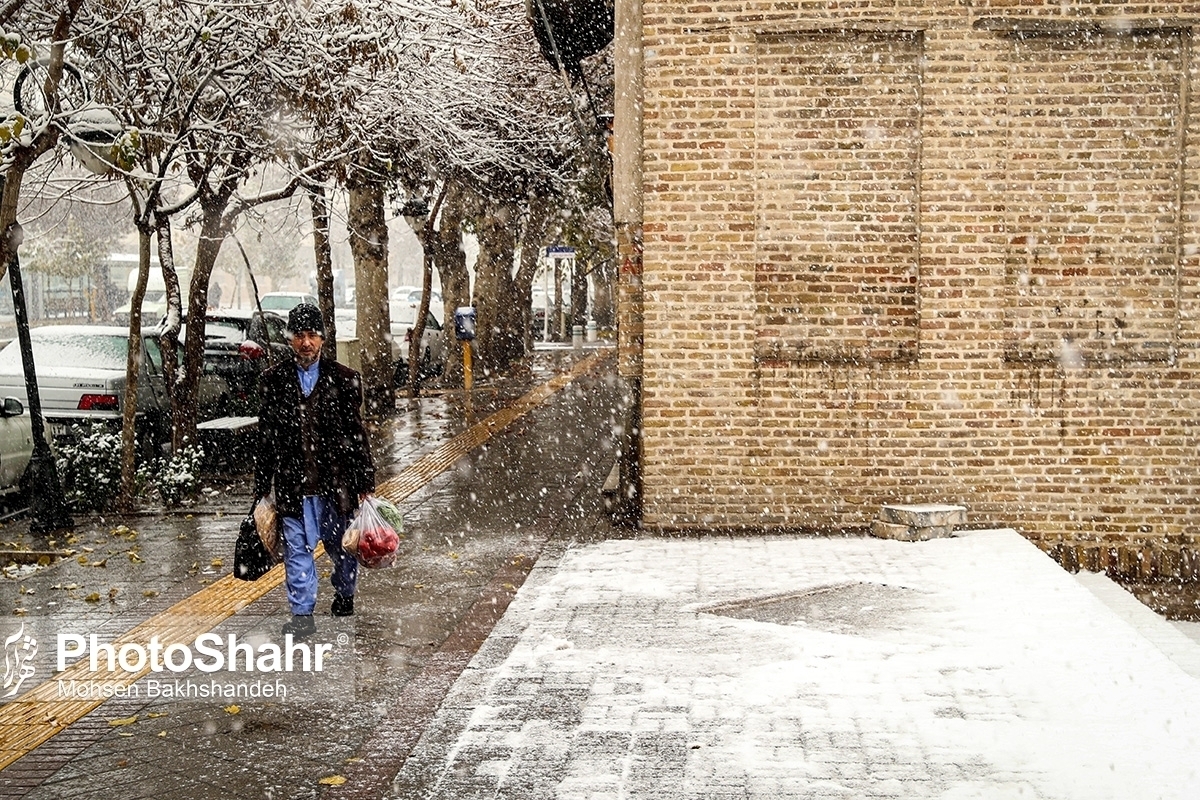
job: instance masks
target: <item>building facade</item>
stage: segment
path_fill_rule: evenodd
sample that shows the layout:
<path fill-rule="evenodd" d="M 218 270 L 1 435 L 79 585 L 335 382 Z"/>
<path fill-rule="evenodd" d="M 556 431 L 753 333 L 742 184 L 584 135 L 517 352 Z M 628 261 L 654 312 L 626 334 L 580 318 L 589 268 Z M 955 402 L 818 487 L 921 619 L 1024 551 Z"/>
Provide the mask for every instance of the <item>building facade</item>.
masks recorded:
<path fill-rule="evenodd" d="M 1200 536 L 1200 100 L 1200 57 L 1193 32 L 1200 4 L 981 0 L 671 3 L 643 0 L 641 7 L 641 230 L 623 239 L 622 318 L 638 323 L 622 339 L 622 366 L 641 386 L 641 503 L 643 525 L 667 529 L 840 530 L 866 527 L 884 502 L 954 502 L 969 507 L 971 524 L 1015 527 L 1066 563 L 1150 576 L 1196 576 L 1195 544 Z"/>

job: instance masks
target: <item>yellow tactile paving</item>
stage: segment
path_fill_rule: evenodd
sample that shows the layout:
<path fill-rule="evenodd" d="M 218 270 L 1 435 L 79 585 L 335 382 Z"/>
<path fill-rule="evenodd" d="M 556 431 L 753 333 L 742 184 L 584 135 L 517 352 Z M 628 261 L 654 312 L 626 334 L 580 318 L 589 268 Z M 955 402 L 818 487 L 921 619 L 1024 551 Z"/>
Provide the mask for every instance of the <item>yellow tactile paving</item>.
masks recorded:
<path fill-rule="evenodd" d="M 58 681 L 85 680 L 95 688 L 102 684 L 90 678 L 83 662 L 79 662 L 26 692 L 20 698 L 0 706 L 0 770 L 8 766 L 104 703 L 106 699 L 60 699 Z M 162 641 L 191 641 L 283 583 L 283 568 L 278 566 L 257 581 L 244 582 L 227 575 L 116 638 L 112 643 L 118 651 L 122 644 L 144 642 L 157 635 Z M 606 348 L 577 363 L 572 369 L 535 388 L 507 408 L 493 414 L 421 458 L 375 489 L 378 495 L 399 503 L 450 467 L 456 461 L 614 353 Z M 142 670 L 102 682 L 115 689 L 131 686 L 150 672 L 149 664 Z"/>

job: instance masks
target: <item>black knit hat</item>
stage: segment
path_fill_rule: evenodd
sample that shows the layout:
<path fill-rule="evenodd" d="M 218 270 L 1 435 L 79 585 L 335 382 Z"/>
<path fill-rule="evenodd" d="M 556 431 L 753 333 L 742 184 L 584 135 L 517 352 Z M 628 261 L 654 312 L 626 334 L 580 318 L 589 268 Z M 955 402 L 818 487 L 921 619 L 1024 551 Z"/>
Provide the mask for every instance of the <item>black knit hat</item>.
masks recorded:
<path fill-rule="evenodd" d="M 324 321 L 321 313 L 317 306 L 307 303 L 301 303 L 292 308 L 288 315 L 287 330 L 292 333 L 297 333 L 307 331 L 316 333 L 324 337 L 325 333 Z"/>

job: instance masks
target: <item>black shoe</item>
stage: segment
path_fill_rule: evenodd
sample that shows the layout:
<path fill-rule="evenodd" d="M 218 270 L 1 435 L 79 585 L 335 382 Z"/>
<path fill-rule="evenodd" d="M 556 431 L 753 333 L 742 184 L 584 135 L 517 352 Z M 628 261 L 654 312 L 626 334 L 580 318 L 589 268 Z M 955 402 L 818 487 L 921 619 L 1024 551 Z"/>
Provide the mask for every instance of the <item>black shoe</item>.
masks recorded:
<path fill-rule="evenodd" d="M 331 607 L 331 614 L 336 617 L 346 617 L 354 615 L 354 596 L 349 596 L 335 595 Z"/>
<path fill-rule="evenodd" d="M 295 640 L 300 640 L 305 639 L 315 634 L 317 630 L 313 616 L 311 615 L 294 615 L 291 620 L 282 626 L 282 633 L 285 635 L 291 634 Z"/>

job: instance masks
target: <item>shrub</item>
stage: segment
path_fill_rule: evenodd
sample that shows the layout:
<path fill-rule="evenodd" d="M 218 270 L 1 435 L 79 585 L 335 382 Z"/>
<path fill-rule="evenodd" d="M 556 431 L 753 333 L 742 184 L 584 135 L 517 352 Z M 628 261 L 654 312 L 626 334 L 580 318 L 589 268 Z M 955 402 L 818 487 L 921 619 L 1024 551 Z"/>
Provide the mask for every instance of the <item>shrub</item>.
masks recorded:
<path fill-rule="evenodd" d="M 204 451 L 197 445 L 189 445 L 167 459 L 160 460 L 155 466 L 152 480 L 164 503 L 169 506 L 178 506 L 198 489 L 200 468 L 204 458 Z"/>
<path fill-rule="evenodd" d="M 72 425 L 65 436 L 56 443 L 57 456 L 56 465 L 67 503 L 75 511 L 108 510 L 116 498 L 120 487 L 121 459 L 121 435 L 103 423 L 94 422 L 89 425 Z"/>

